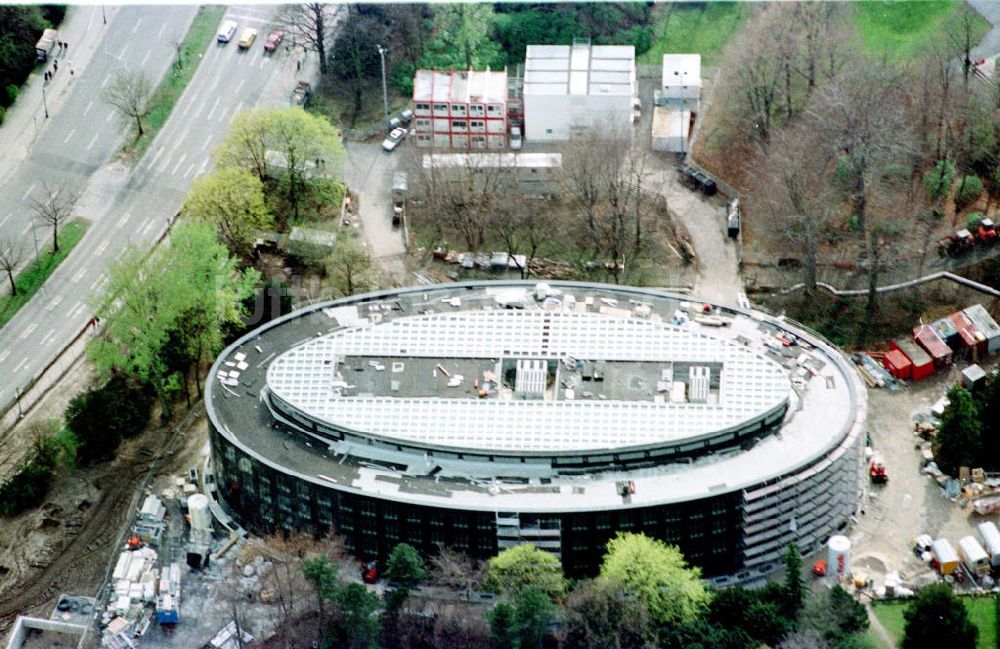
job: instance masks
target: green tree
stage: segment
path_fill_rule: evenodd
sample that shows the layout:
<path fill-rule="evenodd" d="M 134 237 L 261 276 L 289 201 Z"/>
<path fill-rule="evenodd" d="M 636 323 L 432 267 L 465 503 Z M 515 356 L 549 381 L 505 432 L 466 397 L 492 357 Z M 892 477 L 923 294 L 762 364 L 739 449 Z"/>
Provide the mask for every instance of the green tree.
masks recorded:
<path fill-rule="evenodd" d="M 700 568 L 688 567 L 679 549 L 641 534 L 620 533 L 609 542 L 600 571 L 601 576 L 636 594 L 645 604 L 656 621 L 662 624 L 679 624 L 690 621 L 700 615 L 712 598 L 701 579 Z"/>
<path fill-rule="evenodd" d="M 6 88 L 11 85 L 18 87 L 26 80 L 36 64 L 36 52 L 35 45 L 45 28 L 50 26 L 45 19 L 41 7 L 28 5 L 9 5 L 0 7 L 0 88 Z M 0 97 L 0 106 L 8 106 L 13 100 L 8 91 Z"/>
<path fill-rule="evenodd" d="M 303 564 L 303 572 L 306 579 L 313 588 L 317 600 L 319 616 L 320 627 L 325 628 L 327 624 L 327 606 L 331 603 L 337 601 L 340 594 L 340 585 L 338 579 L 339 567 L 324 555 L 319 555 L 306 559 Z"/>
<path fill-rule="evenodd" d="M 929 198 L 934 201 L 938 202 L 944 199 L 949 193 L 956 171 L 954 166 L 950 161 L 945 159 L 936 163 L 932 170 L 924 175 L 923 182 Z"/>
<path fill-rule="evenodd" d="M 961 209 L 975 202 L 981 195 L 983 191 L 983 184 L 979 177 L 974 175 L 964 175 L 956 191 L 955 202 L 956 200 L 956 209 Z"/>
<path fill-rule="evenodd" d="M 514 605 L 518 631 L 520 649 L 542 649 L 544 639 L 556 610 L 554 605 L 547 594 L 536 586 L 528 586 L 514 595 Z"/>
<path fill-rule="evenodd" d="M 749 645 L 752 641 L 773 646 L 784 636 L 790 627 L 790 621 L 782 614 L 786 599 L 783 588 L 778 597 L 771 597 L 772 592 L 762 589 L 753 591 L 737 587 L 721 590 L 716 592 L 710 605 L 707 619 L 709 623 L 745 636 Z"/>
<path fill-rule="evenodd" d="M 219 238 L 234 256 L 246 256 L 250 254 L 258 230 L 274 228 L 274 218 L 269 213 L 265 203 L 263 182 L 249 171 L 242 168 L 230 167 L 217 169 L 195 180 L 185 199 L 183 211 L 194 218 L 208 222 L 215 227 Z"/>
<path fill-rule="evenodd" d="M 221 168 L 230 167 L 242 168 L 256 175 L 261 182 L 268 180 L 271 176 L 268 152 L 271 147 L 270 142 L 272 126 L 275 113 L 270 108 L 253 108 L 237 113 L 230 125 L 225 138 L 215 150 L 213 155 L 216 165 Z"/>
<path fill-rule="evenodd" d="M 386 569 L 386 578 L 391 582 L 396 583 L 408 589 L 412 589 L 427 578 L 427 570 L 423 559 L 412 545 L 405 543 L 399 543 L 393 548 L 388 559 Z"/>
<path fill-rule="evenodd" d="M 339 234 L 333 249 L 326 258 L 324 263 L 327 276 L 331 283 L 334 291 L 341 296 L 347 296 L 362 292 L 373 290 L 377 287 L 377 273 L 367 249 L 362 243 L 349 232 L 344 231 Z"/>
<path fill-rule="evenodd" d="M 566 582 L 559 559 L 553 555 L 530 544 L 525 544 L 506 549 L 488 561 L 485 587 L 507 597 L 512 597 L 522 590 L 530 586 L 536 587 L 552 599 L 561 598 L 566 591 Z"/>
<path fill-rule="evenodd" d="M 146 260 L 140 250 L 133 249 L 110 266 L 107 290 L 98 303 L 98 315 L 107 322 L 104 332 L 88 345 L 87 352 L 100 374 L 109 375 L 116 372 L 135 377 L 153 388 L 160 402 L 164 418 L 170 417 L 171 399 L 178 389 L 179 377 L 171 370 L 164 351 L 171 336 L 178 336 L 180 346 L 193 350 L 192 356 L 199 359 L 222 348 L 221 330 L 223 325 L 241 321 L 243 301 L 252 291 L 260 276 L 254 269 L 237 271 L 236 262 L 216 239 L 214 229 L 205 223 L 187 222 L 178 224 L 171 233 L 169 246 L 158 247 Z"/>
<path fill-rule="evenodd" d="M 581 581 L 570 594 L 565 605 L 565 639 L 562 646 L 566 649 L 642 649 L 650 645 L 655 638 L 656 630 L 646 607 L 640 600 L 616 585 L 601 579 Z"/>
<path fill-rule="evenodd" d="M 947 392 L 948 403 L 941 418 L 941 423 L 936 433 L 935 440 L 936 445 L 935 458 L 938 465 L 943 471 L 951 475 L 957 475 L 959 467 L 976 465 L 978 452 L 981 446 L 982 428 L 977 403 L 969 392 L 956 383 Z"/>
<path fill-rule="evenodd" d="M 519 638 L 517 620 L 517 614 L 515 608 L 506 602 L 501 601 L 491 610 L 488 616 L 492 639 L 496 649 L 519 649 Z"/>
<path fill-rule="evenodd" d="M 364 585 L 357 583 L 350 583 L 340 590 L 338 597 L 341 620 L 341 626 L 346 642 L 345 646 L 351 649 L 364 649 L 373 646 L 377 635 L 378 625 L 378 619 L 376 614 L 378 606 L 378 600 L 377 596 L 369 592 Z"/>
<path fill-rule="evenodd" d="M 494 12 L 491 4 L 473 4 L 462 3 L 458 4 L 442 5 L 435 8 L 434 28 L 445 35 L 446 40 L 459 52 L 464 56 L 466 70 L 474 68 L 474 52 L 487 42 L 493 27 Z"/>
<path fill-rule="evenodd" d="M 346 19 L 342 25 L 330 56 L 329 69 L 332 75 L 339 80 L 351 82 L 354 101 L 352 126 L 362 109 L 363 91 L 369 81 L 380 75 L 381 65 L 378 48 L 389 44 L 391 37 L 389 28 L 379 8 L 367 8 L 363 13 L 358 5 L 348 5 Z"/>
<path fill-rule="evenodd" d="M 803 561 L 798 549 L 794 543 L 788 543 L 784 557 L 785 579 L 784 578 L 785 614 L 794 621 L 798 616 L 803 604 L 804 592 L 804 585 L 802 575 Z"/>
<path fill-rule="evenodd" d="M 902 649 L 921 649 L 927 647 L 946 647 L 950 649 L 972 649 L 976 647 L 979 631 L 969 618 L 967 610 L 948 585 L 941 583 L 937 583 L 920 591 L 904 612 L 905 625 Z"/>
<path fill-rule="evenodd" d="M 65 415 L 66 426 L 75 434 L 78 444 L 76 451 L 77 459 L 86 465 L 112 457 L 122 439 L 139 433 L 149 421 L 150 399 L 143 391 L 132 387 L 123 376 L 115 374 L 102 386 L 90 389 L 73 397 L 66 408 Z"/>
<path fill-rule="evenodd" d="M 988 375 L 984 388 L 978 397 L 979 413 L 979 418 L 982 423 L 981 439 L 978 454 L 985 466 L 994 469 L 1000 466 L 1000 367 Z"/>

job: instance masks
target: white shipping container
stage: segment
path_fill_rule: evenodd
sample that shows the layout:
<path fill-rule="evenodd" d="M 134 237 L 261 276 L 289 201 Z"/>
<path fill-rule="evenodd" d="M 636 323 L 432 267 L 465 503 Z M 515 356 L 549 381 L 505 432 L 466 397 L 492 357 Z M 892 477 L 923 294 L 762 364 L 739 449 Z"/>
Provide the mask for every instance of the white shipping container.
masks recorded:
<path fill-rule="evenodd" d="M 113 573 L 113 579 L 118 580 L 122 579 L 127 576 L 130 563 L 131 563 L 131 552 L 127 551 L 122 551 L 117 561 Z"/>
<path fill-rule="evenodd" d="M 994 568 L 1000 568 L 1000 531 L 992 521 L 989 521 L 978 524 L 977 528 L 978 534 L 987 554 L 990 558 L 991 564 Z"/>
<path fill-rule="evenodd" d="M 959 552 L 962 562 L 968 570 L 974 574 L 980 575 L 988 573 L 990 569 L 990 565 L 989 558 L 983 548 L 973 536 L 967 536 L 962 538 L 958 542 Z"/>

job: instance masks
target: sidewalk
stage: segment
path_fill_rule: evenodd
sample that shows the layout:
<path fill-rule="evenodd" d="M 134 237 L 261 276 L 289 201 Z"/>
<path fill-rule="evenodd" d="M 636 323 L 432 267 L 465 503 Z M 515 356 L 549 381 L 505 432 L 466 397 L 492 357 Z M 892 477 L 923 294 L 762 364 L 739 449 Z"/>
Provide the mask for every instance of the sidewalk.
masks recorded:
<path fill-rule="evenodd" d="M 50 119 L 63 107 L 66 95 L 71 83 L 78 79 L 101 44 L 105 29 L 104 18 L 110 21 L 116 12 L 118 7 L 80 6 L 69 6 L 59 32 L 60 39 L 69 45 L 66 53 L 59 54 L 59 47 L 55 48 L 45 67 L 40 67 L 27 78 L 14 105 L 8 108 L 4 122 L 0 127 L 0 184 L 27 157 L 33 144 L 46 125 L 45 112 L 43 104 L 43 86 Z M 59 60 L 60 70 L 47 85 L 43 79 L 44 71 L 51 69 L 52 60 Z M 70 63 L 75 74 L 70 75 Z"/>

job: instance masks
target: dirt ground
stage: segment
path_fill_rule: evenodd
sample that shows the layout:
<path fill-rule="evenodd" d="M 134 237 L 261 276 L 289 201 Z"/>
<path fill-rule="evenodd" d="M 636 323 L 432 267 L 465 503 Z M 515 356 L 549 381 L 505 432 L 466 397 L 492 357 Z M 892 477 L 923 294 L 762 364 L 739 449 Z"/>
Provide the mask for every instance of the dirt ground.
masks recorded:
<path fill-rule="evenodd" d="M 103 581 L 131 512 L 138 502 L 142 485 L 151 467 L 154 475 L 185 472 L 200 456 L 207 440 L 207 427 L 203 413 L 182 434 L 174 435 L 171 427 L 163 426 L 156 418 L 148 430 L 123 444 L 116 460 L 95 467 L 58 472 L 46 502 L 38 509 L 4 521 L 0 528 L 0 638 L 19 614 L 48 615 L 60 592 L 94 596 Z M 22 423 L 7 435 L 6 440 L 19 440 L 19 434 L 33 418 L 61 417 L 69 399 L 89 385 L 94 372 L 87 362 L 79 362 Z M 31 445 L 26 439 L 18 443 Z"/>
<path fill-rule="evenodd" d="M 868 490 L 859 522 L 848 534 L 854 543 L 851 564 L 867 572 L 879 586 L 886 572 L 899 570 L 907 581 L 930 571 L 912 552 L 912 538 L 925 532 L 935 538 L 946 537 L 955 548 L 960 537 L 975 534 L 975 525 L 984 520 L 972 512 L 971 505 L 963 507 L 946 499 L 936 481 L 920 472 L 921 459 L 913 429 L 913 413 L 928 410 L 959 377 L 959 371 L 968 364 L 963 363 L 920 382 L 914 383 L 899 391 L 873 390 L 869 391 L 868 428 L 872 435 L 875 450 L 883 456 L 890 475 L 888 484 L 879 486 L 867 484 Z M 983 368 L 989 371 L 997 365 L 997 359 L 992 359 L 991 363 Z"/>

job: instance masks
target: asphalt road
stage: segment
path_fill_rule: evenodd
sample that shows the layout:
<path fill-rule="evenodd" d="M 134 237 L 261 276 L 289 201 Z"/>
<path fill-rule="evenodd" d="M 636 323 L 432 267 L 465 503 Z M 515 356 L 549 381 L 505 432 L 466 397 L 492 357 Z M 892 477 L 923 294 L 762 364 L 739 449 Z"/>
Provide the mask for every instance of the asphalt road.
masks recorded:
<path fill-rule="evenodd" d="M 284 105 L 295 82 L 295 61 L 302 55 L 283 45 L 274 56 L 265 56 L 262 47 L 275 7 L 271 6 L 230 7 L 225 19 L 237 20 L 240 30 L 251 25 L 262 33 L 249 51 L 239 51 L 235 42 L 222 46 L 213 43 L 203 56 L 200 67 L 156 140 L 134 169 L 111 163 L 99 168 L 101 160 L 89 160 L 90 177 L 74 212 L 93 222 L 84 239 L 39 292 L 0 333 L 0 407 L 14 397 L 16 387 L 22 387 L 57 354 L 58 350 L 84 327 L 94 311 L 91 304 L 106 280 L 104 271 L 114 259 L 130 250 L 129 243 L 143 250 L 162 235 L 181 206 L 184 195 L 192 180 L 210 168 L 210 156 L 237 111 L 257 105 Z M 79 108 L 51 118 L 67 122 L 60 127 L 50 126 L 46 135 L 56 146 L 76 129 L 80 131 L 84 152 L 92 136 L 83 136 L 84 125 L 99 121 L 96 100 L 88 117 L 82 114 L 89 102 L 75 99 L 69 103 Z M 140 17 L 154 25 L 164 21 L 160 11 L 195 11 L 191 8 L 128 7 L 137 15 L 126 19 L 124 7 L 115 19 L 126 24 Z M 42 160 L 68 157 L 38 146 L 32 156 L 41 156 Z M 89 68 L 81 77 L 100 84 L 107 73 Z M 119 143 L 116 137 L 104 154 L 105 160 Z M 12 200 L 21 200 L 20 190 L 14 187 Z M 76 133 L 63 146 L 69 148 Z M 23 219 L 15 227 L 24 230 Z"/>

